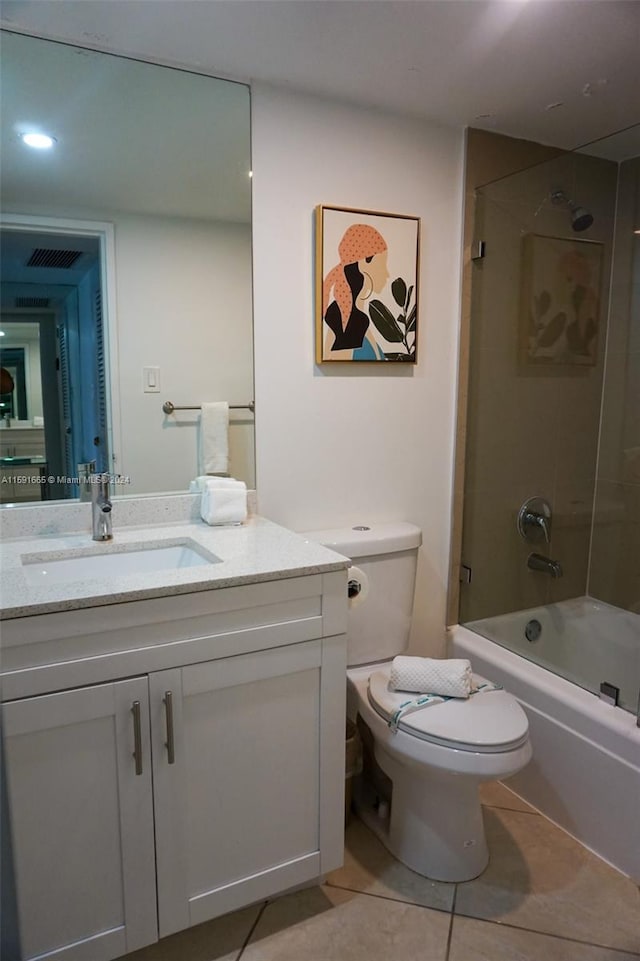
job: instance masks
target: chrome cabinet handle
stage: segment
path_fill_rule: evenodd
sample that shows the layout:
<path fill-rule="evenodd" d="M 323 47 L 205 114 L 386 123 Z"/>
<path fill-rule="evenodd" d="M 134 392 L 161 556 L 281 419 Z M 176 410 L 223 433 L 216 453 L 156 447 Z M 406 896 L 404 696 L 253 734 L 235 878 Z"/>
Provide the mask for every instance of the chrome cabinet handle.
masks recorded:
<path fill-rule="evenodd" d="M 133 756 L 135 759 L 135 771 L 136 775 L 142 775 L 143 771 L 142 762 L 142 744 L 141 719 L 140 702 L 136 700 L 132 705 L 131 712 L 133 716 L 134 736 L 134 749 Z"/>
<path fill-rule="evenodd" d="M 163 701 L 165 705 L 166 715 L 166 723 L 167 739 L 165 743 L 167 750 L 167 760 L 169 764 L 175 764 L 175 758 L 174 724 L 173 717 L 173 700 L 171 691 L 166 691 Z"/>

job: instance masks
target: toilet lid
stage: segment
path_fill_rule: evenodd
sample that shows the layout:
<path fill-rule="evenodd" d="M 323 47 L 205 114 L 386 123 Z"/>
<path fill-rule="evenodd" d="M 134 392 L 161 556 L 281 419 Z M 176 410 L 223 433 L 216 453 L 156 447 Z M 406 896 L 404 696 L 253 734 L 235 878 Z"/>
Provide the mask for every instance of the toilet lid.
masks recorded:
<path fill-rule="evenodd" d="M 466 699 L 452 699 L 447 701 L 433 702 L 402 716 L 398 725 L 399 729 L 411 735 L 459 750 L 479 752 L 496 752 L 513 749 L 526 741 L 528 734 L 528 721 L 524 712 L 514 697 L 503 690 L 488 690 L 479 692 Z M 389 721 L 403 704 L 414 699 L 420 695 L 390 690 L 388 684 L 390 670 L 389 666 L 370 674 L 368 688 L 369 701 L 378 714 Z M 490 683 L 475 673 L 473 677 L 476 685 Z"/>

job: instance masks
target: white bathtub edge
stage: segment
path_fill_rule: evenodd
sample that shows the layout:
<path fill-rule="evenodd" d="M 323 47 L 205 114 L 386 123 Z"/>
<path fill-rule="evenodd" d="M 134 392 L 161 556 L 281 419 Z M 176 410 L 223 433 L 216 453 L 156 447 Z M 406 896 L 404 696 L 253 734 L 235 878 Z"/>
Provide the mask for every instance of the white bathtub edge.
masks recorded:
<path fill-rule="evenodd" d="M 473 663 L 474 656 L 498 665 L 513 678 L 508 687 L 515 696 L 526 701 L 606 750 L 611 752 L 640 770 L 640 729 L 633 714 L 620 708 L 612 707 L 595 695 L 560 677 L 519 655 L 514 653 L 461 625 L 454 625 L 448 628 L 448 644 L 455 648 L 458 641 L 470 648 L 466 654 Z"/>
<path fill-rule="evenodd" d="M 619 708 L 612 708 L 593 695 L 460 625 L 449 628 L 450 651 L 453 656 L 469 658 L 478 672 L 497 681 L 518 698 L 528 716 L 533 753 L 531 764 L 509 781 L 513 791 L 590 850 L 639 884 L 640 882 L 640 808 L 636 800 L 640 795 L 640 730 L 633 715 Z"/>

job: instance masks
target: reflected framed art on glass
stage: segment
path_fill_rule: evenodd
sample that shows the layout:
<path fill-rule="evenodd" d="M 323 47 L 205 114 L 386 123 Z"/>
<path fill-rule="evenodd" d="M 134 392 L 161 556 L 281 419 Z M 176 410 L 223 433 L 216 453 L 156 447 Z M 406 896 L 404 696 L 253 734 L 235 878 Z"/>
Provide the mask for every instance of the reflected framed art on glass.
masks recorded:
<path fill-rule="evenodd" d="M 594 366 L 597 360 L 603 244 L 598 242 L 529 234 L 523 238 L 520 334 L 520 360 L 526 366 Z"/>

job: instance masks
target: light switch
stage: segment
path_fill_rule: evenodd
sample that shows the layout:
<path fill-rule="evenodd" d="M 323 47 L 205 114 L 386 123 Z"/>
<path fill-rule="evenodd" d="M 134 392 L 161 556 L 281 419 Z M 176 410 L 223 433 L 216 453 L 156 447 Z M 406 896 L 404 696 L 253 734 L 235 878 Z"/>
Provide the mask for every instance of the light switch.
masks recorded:
<path fill-rule="evenodd" d="M 143 392 L 160 392 L 160 367 L 143 367 Z"/>

